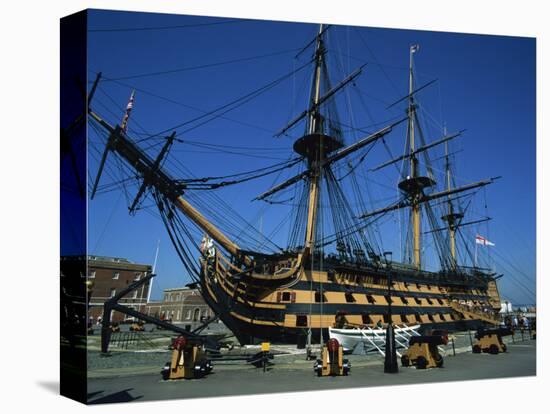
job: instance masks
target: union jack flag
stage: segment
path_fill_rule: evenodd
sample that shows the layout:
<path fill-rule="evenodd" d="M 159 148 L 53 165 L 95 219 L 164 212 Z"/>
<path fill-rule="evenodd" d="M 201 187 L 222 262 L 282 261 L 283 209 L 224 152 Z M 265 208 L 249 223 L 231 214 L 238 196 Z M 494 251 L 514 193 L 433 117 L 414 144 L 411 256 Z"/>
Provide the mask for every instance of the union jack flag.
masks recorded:
<path fill-rule="evenodd" d="M 476 244 L 481 244 L 485 246 L 494 246 L 496 245 L 485 238 L 479 235 L 476 235 L 475 242 L 476 240 Z"/>

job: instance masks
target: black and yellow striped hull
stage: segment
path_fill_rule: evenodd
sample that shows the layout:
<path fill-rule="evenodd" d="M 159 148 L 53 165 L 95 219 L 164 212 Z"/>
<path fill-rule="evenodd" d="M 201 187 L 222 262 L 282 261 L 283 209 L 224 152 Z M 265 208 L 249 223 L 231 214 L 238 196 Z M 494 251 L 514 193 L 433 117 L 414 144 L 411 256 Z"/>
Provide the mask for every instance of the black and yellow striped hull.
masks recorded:
<path fill-rule="evenodd" d="M 345 323 L 351 326 L 374 326 L 388 323 L 388 272 L 381 269 L 368 269 L 333 267 L 325 271 L 301 269 L 291 280 L 278 280 L 274 283 L 264 276 L 255 277 L 254 273 L 233 278 L 229 270 L 205 261 L 202 267 L 201 288 L 205 300 L 242 344 L 263 342 L 303 344 L 310 330 L 313 340 L 319 340 L 322 331 L 324 338 L 328 338 L 327 329 L 336 325 L 338 316 L 344 315 Z M 393 323 L 412 325 L 420 324 L 423 329 L 436 328 L 446 329 L 450 331 L 474 329 L 493 319 L 494 312 L 501 308 L 495 281 L 470 280 L 448 274 L 444 280 L 435 277 L 422 279 L 413 272 L 394 273 L 391 294 Z M 473 309 L 485 309 L 484 315 L 477 316 Z M 471 303 L 471 310 L 460 303 Z"/>

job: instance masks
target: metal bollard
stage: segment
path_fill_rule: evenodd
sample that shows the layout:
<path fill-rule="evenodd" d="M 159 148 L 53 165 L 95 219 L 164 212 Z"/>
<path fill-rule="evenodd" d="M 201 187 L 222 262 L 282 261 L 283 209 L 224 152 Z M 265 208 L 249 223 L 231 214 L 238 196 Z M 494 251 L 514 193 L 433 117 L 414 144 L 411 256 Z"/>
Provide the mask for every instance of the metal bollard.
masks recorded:
<path fill-rule="evenodd" d="M 261 345 L 263 361 L 263 371 L 265 374 L 266 370 L 267 362 L 267 358 L 270 348 L 270 343 L 268 342 L 262 342 Z"/>
<path fill-rule="evenodd" d="M 468 330 L 468 333 L 470 341 L 470 345 L 473 346 L 472 335 L 471 337 L 471 332 L 472 331 Z"/>
<path fill-rule="evenodd" d="M 455 346 L 454 337 L 451 338 L 451 339 L 453 354 L 453 356 L 456 356 Z"/>

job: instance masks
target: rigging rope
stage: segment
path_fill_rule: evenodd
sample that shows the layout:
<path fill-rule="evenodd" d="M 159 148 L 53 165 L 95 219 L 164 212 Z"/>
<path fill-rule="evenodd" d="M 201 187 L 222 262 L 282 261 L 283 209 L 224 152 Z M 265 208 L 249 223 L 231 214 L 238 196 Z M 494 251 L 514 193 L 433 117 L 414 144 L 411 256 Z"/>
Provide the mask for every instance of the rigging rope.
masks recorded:
<path fill-rule="evenodd" d="M 233 59 L 225 61 L 205 64 L 161 71 L 155 71 L 151 72 L 105 79 L 107 80 L 104 81 L 109 82 L 133 79 L 171 74 L 203 69 L 209 68 L 250 61 L 262 59 L 269 57 L 279 56 L 285 54 L 296 51 L 298 49 L 289 49 L 265 54 Z"/>

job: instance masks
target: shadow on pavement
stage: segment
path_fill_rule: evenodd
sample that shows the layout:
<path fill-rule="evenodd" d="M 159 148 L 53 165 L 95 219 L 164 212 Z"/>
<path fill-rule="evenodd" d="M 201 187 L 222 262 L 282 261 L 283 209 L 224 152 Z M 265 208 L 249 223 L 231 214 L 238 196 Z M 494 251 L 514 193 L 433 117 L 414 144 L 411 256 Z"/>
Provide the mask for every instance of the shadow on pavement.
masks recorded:
<path fill-rule="evenodd" d="M 61 394 L 60 393 L 60 386 L 59 381 L 38 381 L 37 384 L 38 385 L 44 389 L 57 395 Z"/>
<path fill-rule="evenodd" d="M 93 397 L 103 393 L 103 391 L 95 391 L 97 392 L 92 392 L 87 394 L 87 401 L 90 401 Z"/>
<path fill-rule="evenodd" d="M 102 397 L 92 401 L 90 401 L 90 398 L 100 393 L 101 392 L 92 393 L 88 395 L 88 403 L 91 404 L 115 403 L 126 402 L 131 402 L 142 398 L 143 396 L 134 397 L 128 392 L 134 389 L 131 388 L 124 390 Z"/>

